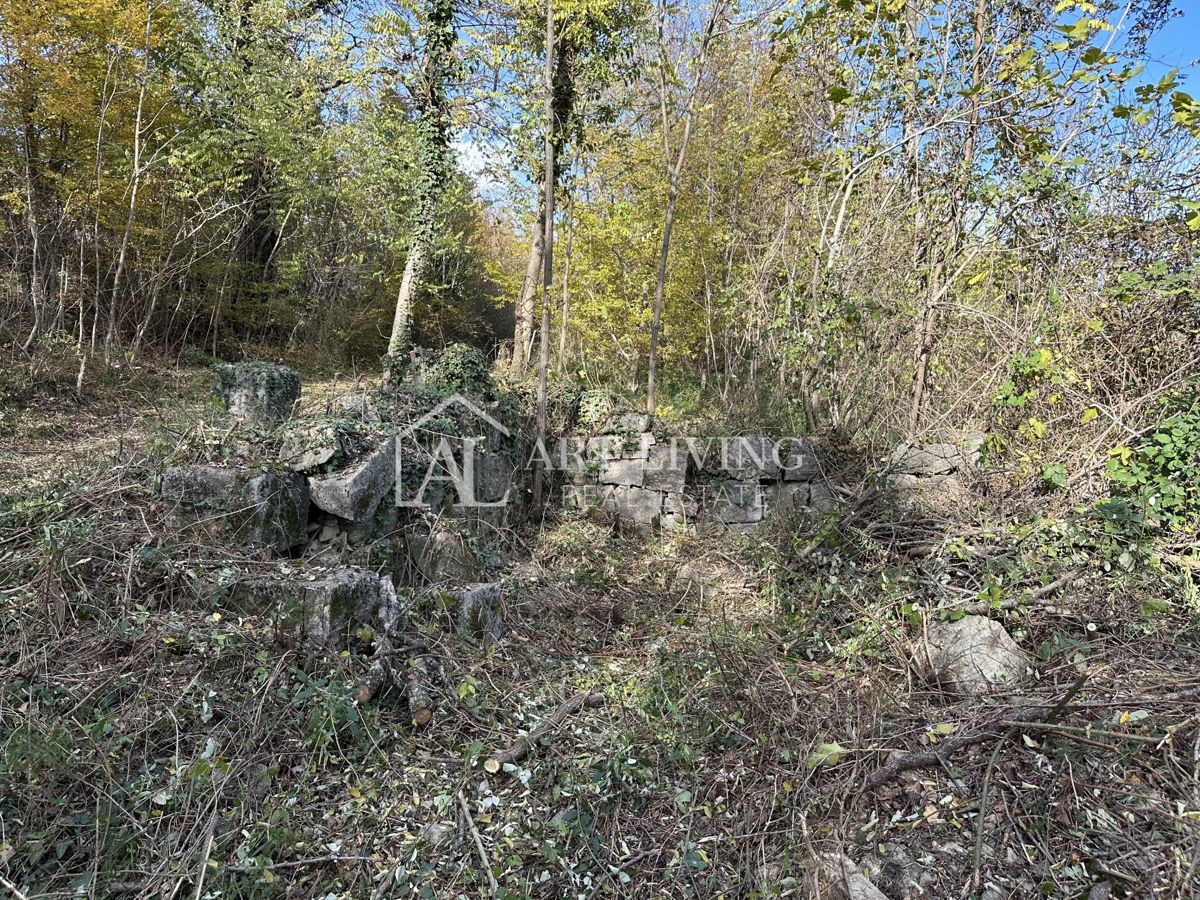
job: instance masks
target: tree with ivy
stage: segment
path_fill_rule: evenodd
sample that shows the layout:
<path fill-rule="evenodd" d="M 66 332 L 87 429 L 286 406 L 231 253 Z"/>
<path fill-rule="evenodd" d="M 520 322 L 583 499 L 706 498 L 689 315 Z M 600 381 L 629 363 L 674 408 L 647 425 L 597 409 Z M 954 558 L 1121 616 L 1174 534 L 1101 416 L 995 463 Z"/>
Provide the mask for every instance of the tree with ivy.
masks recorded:
<path fill-rule="evenodd" d="M 457 0 L 428 0 L 425 12 L 425 45 L 423 62 L 413 91 L 418 109 L 419 208 L 413 242 L 409 249 L 396 303 L 387 356 L 395 364 L 407 352 L 410 342 L 413 301 L 429 248 L 436 219 L 439 201 L 453 169 L 453 156 L 450 145 L 451 131 L 451 112 L 447 86 L 454 78 L 457 68 L 453 53 L 456 38 L 455 19 Z"/>

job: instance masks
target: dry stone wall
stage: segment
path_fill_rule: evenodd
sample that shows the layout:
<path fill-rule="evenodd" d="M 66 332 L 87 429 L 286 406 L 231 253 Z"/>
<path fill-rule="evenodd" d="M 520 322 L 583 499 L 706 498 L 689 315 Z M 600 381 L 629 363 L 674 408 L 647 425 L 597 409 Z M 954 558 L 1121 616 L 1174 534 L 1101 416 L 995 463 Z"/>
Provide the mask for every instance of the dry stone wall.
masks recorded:
<path fill-rule="evenodd" d="M 585 437 L 567 437 L 559 443 L 555 462 L 567 477 L 562 494 L 567 508 L 605 510 L 624 523 L 645 529 L 707 527 L 731 530 L 749 530 L 778 514 L 830 511 L 836 500 L 827 483 L 814 445 L 798 438 L 774 439 L 760 434 L 718 438 L 665 437 L 647 429 L 645 418 L 626 414 L 607 432 Z"/>

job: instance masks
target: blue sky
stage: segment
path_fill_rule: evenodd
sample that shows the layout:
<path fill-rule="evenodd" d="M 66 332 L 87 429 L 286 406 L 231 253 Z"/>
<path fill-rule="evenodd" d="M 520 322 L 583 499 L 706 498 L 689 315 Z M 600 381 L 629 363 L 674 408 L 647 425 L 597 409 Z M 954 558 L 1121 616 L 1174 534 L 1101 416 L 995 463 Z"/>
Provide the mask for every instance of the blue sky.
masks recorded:
<path fill-rule="evenodd" d="M 1200 70 L 1195 63 L 1200 55 L 1200 0 L 1178 0 L 1172 5 L 1183 12 L 1182 16 L 1172 19 L 1148 42 L 1147 53 L 1153 62 L 1148 65 L 1148 71 L 1155 71 L 1160 65 L 1162 69 L 1178 68 L 1189 72 L 1193 77 L 1187 80 L 1194 82 L 1196 75 Z M 1194 83 L 1190 87 L 1195 88 Z"/>

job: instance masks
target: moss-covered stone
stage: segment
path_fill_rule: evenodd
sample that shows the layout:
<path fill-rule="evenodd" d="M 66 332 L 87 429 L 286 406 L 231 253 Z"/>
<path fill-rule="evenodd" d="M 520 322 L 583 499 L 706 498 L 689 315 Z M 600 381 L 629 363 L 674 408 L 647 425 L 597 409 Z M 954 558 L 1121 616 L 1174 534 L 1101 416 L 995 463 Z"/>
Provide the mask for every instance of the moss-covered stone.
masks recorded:
<path fill-rule="evenodd" d="M 233 364 L 222 363 L 214 366 L 213 393 L 225 413 L 249 424 L 275 424 L 287 419 L 301 395 L 301 380 L 299 374 L 291 368 L 263 362 L 245 362 Z"/>
<path fill-rule="evenodd" d="M 355 641 L 366 641 L 377 631 L 386 631 L 394 626 L 399 613 L 397 598 L 391 580 L 360 568 L 347 567 L 313 577 L 272 577 L 242 578 L 228 590 L 228 604 L 244 614 L 270 615 L 279 633 L 291 639 L 339 650 L 351 647 Z"/>
<path fill-rule="evenodd" d="M 207 465 L 190 465 L 169 468 L 163 473 L 162 486 L 166 524 L 176 531 L 226 545 L 266 545 L 283 552 L 306 541 L 309 504 L 308 488 L 302 476 L 289 473 L 277 474 Z"/>

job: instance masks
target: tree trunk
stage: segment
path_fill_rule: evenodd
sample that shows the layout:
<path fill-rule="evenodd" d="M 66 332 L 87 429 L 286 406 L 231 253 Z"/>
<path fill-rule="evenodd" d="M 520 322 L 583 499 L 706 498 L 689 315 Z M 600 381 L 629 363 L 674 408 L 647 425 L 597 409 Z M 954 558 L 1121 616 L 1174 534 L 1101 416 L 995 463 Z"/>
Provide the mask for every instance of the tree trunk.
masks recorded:
<path fill-rule="evenodd" d="M 545 269 L 543 256 L 547 231 L 547 219 L 553 219 L 553 191 L 550 192 L 550 209 L 547 217 L 547 194 L 543 184 L 539 201 L 539 216 L 532 240 L 524 278 L 516 305 L 513 350 L 510 366 L 511 373 L 519 377 L 525 372 L 532 348 L 538 274 Z M 554 165 L 551 171 L 551 189 L 556 186 L 566 125 L 573 110 L 574 98 L 574 66 L 575 46 L 568 40 L 559 40 L 553 63 L 547 127 L 551 129 L 547 139 Z"/>
<path fill-rule="evenodd" d="M 539 445 L 544 445 L 547 427 L 547 400 L 551 296 L 553 269 L 554 208 L 556 180 L 555 159 L 557 126 L 554 108 L 554 58 L 555 36 L 552 0 L 546 0 L 545 111 L 543 202 L 544 235 L 542 309 L 539 350 L 539 365 L 537 391 L 536 426 Z M 534 517 L 540 519 L 543 512 L 543 496 L 545 476 L 542 453 L 535 455 L 533 494 Z"/>
<path fill-rule="evenodd" d="M 980 113 L 980 94 L 983 78 L 982 54 L 986 29 L 987 0 L 977 0 L 972 24 L 971 83 L 970 111 L 963 148 L 960 177 L 955 180 L 952 187 L 949 234 L 945 244 L 944 257 L 937 261 L 927 281 L 918 336 L 916 364 L 907 426 L 909 434 L 915 434 L 921 426 L 923 409 L 929 382 L 929 373 L 934 343 L 937 335 L 938 299 L 950 286 L 949 282 L 942 286 L 943 277 L 953 268 L 953 261 L 961 249 L 963 242 L 963 216 L 967 189 L 974 160 Z"/>
<path fill-rule="evenodd" d="M 570 306 L 570 294 L 569 289 L 572 259 L 572 254 L 574 227 L 573 223 L 574 191 L 568 196 L 567 221 L 567 238 L 563 277 L 561 306 L 560 311 L 560 322 L 556 363 L 556 373 L 561 376 L 565 362 Z"/>
<path fill-rule="evenodd" d="M 118 313 L 121 280 L 123 275 L 135 216 L 140 185 L 141 165 L 141 132 L 150 61 L 150 41 L 153 6 L 148 4 L 145 31 L 145 42 L 143 68 L 141 82 L 139 87 L 133 134 L 132 163 L 129 207 L 118 253 L 117 265 L 113 280 L 108 322 L 104 343 L 104 358 L 106 365 L 110 363 Z"/>
<path fill-rule="evenodd" d="M 387 354 L 388 358 L 395 359 L 406 353 L 411 343 L 413 304 L 431 242 L 439 197 L 449 173 L 450 113 L 446 85 L 456 33 L 453 23 L 458 0 L 428 0 L 425 51 L 416 97 L 420 110 L 420 125 L 424 128 L 422 150 L 425 185 L 422 191 L 416 235 L 408 253 L 398 294 Z"/>
<path fill-rule="evenodd" d="M 400 357 L 408 348 L 411 342 L 410 336 L 413 299 L 424 261 L 427 239 L 424 233 L 418 235 L 409 251 L 400 287 L 398 293 L 392 328 L 387 351 L 387 356 L 393 359 Z"/>
<path fill-rule="evenodd" d="M 533 341 L 533 326 L 538 277 L 542 267 L 545 222 L 544 197 L 539 202 L 539 214 L 531 245 L 520 293 L 516 305 L 516 316 L 511 363 L 511 373 L 516 376 L 523 374 L 526 368 Z"/>

